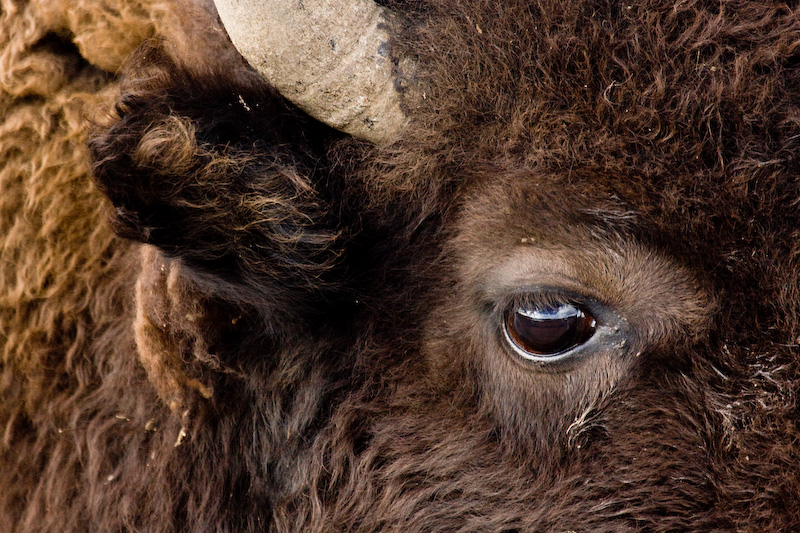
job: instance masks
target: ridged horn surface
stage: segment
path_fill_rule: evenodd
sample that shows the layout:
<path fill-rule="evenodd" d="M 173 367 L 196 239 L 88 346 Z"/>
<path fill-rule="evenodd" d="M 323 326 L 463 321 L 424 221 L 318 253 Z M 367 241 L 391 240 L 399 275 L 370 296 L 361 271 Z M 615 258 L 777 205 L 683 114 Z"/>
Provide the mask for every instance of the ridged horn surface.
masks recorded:
<path fill-rule="evenodd" d="M 377 143 L 388 143 L 396 139 L 407 121 L 401 107 L 401 96 L 395 87 L 396 74 L 389 53 L 388 12 L 370 0 L 215 0 L 220 17 L 235 47 L 252 66 L 284 96 L 316 119 L 355 137 Z"/>

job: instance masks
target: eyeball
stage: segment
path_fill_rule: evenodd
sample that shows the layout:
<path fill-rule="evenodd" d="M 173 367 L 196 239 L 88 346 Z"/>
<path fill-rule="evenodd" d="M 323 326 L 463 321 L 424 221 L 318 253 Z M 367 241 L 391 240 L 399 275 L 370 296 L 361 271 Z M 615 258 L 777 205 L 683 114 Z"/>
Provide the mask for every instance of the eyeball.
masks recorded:
<path fill-rule="evenodd" d="M 504 331 L 506 340 L 514 351 L 525 359 L 542 362 L 550 362 L 564 358 L 564 354 L 585 343 L 592 337 L 596 328 L 596 319 L 587 311 L 570 303 L 562 303 L 541 305 L 529 304 L 511 307 L 506 313 Z"/>

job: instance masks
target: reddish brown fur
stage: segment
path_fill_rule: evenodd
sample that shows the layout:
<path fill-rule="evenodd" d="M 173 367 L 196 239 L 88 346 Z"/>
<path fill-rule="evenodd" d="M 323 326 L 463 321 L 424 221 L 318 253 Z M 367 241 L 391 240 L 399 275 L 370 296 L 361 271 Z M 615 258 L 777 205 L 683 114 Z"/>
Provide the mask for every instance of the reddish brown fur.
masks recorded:
<path fill-rule="evenodd" d="M 392 51 L 417 61 L 407 105 L 412 125 L 396 145 L 380 148 L 346 138 L 295 110 L 237 59 L 226 41 L 209 37 L 204 54 L 177 37 L 141 48 L 127 66 L 116 113 L 97 127 L 91 145 L 96 185 L 112 201 L 114 228 L 137 245 L 113 238 L 103 225 L 84 236 L 33 244 L 34 231 L 4 230 L 1 278 L 10 295 L 3 303 L 2 428 L 0 530 L 285 531 L 800 530 L 797 348 L 800 329 L 796 155 L 800 149 L 800 8 L 782 3 L 742 2 L 460 1 L 386 1 L 403 19 Z M 511 355 L 498 332 L 506 304 L 540 286 L 557 286 L 602 303 L 624 318 L 622 342 L 604 345 L 560 367 L 528 364 Z M 33 172 L 18 179 L 1 200 L 3 229 L 32 223 L 76 236 L 71 220 L 97 225 L 96 192 L 81 180 L 83 196 L 63 199 L 57 192 L 83 174 L 57 175 L 41 190 Z M 36 257 L 65 257 L 45 275 L 26 277 Z M 210 27 L 193 15 L 180 26 L 188 33 Z M 32 142 L 59 147 L 61 134 Z M 12 270 L 13 252 L 27 258 Z M 79 169 L 84 154 L 66 161 Z"/>

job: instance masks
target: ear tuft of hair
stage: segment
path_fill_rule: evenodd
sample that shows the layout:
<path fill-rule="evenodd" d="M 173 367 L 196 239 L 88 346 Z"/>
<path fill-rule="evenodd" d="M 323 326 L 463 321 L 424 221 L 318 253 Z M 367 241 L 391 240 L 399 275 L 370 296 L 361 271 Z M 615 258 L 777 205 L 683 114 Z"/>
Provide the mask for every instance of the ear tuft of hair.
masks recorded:
<path fill-rule="evenodd" d="M 317 293 L 330 285 L 326 273 L 335 268 L 342 254 L 341 229 L 331 210 L 335 183 L 325 173 L 324 145 L 341 135 L 307 117 L 246 69 L 200 76 L 172 60 L 157 43 L 144 45 L 125 66 L 121 95 L 115 114 L 97 126 L 90 142 L 96 184 L 114 205 L 113 224 L 120 236 L 156 246 L 170 258 L 180 259 L 198 283 L 223 297 L 257 306 L 270 300 L 272 309 L 287 308 L 281 294 L 293 301 L 298 292 Z"/>

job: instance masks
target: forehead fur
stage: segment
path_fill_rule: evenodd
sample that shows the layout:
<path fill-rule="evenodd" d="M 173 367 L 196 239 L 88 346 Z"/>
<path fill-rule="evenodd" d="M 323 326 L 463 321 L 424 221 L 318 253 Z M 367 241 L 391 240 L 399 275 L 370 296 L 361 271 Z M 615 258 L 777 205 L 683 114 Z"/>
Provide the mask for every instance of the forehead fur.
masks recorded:
<path fill-rule="evenodd" d="M 762 316 L 796 330 L 791 296 L 798 293 L 794 264 L 796 253 L 798 153 L 800 137 L 800 10 L 783 2 L 650 1 L 640 2 L 542 0 L 538 1 L 386 2 L 407 14 L 407 27 L 397 40 L 395 53 L 414 56 L 421 67 L 413 80 L 424 94 L 410 111 L 416 125 L 389 159 L 390 171 L 383 170 L 380 186 L 407 194 L 410 182 L 436 191 L 444 183 L 479 192 L 489 183 L 504 180 L 515 185 L 547 178 L 553 201 L 571 212 L 626 213 L 626 224 L 615 229 L 649 243 L 692 266 L 701 278 L 745 302 L 773 290 Z M 775 317 L 772 304 L 786 305 Z"/>
<path fill-rule="evenodd" d="M 748 157 L 774 166 L 787 161 L 794 152 L 798 122 L 797 92 L 800 28 L 796 14 L 785 3 L 648 1 L 635 3 L 561 0 L 496 2 L 482 0 L 465 2 L 414 3 L 421 22 L 412 22 L 398 48 L 418 58 L 426 93 L 417 116 L 450 142 L 494 158 L 506 156 L 532 164 L 563 164 L 565 160 L 609 166 L 620 161 L 642 165 L 645 153 L 650 165 L 640 171 L 650 176 L 667 169 L 690 173 L 700 165 L 706 170 L 746 164 Z"/>

